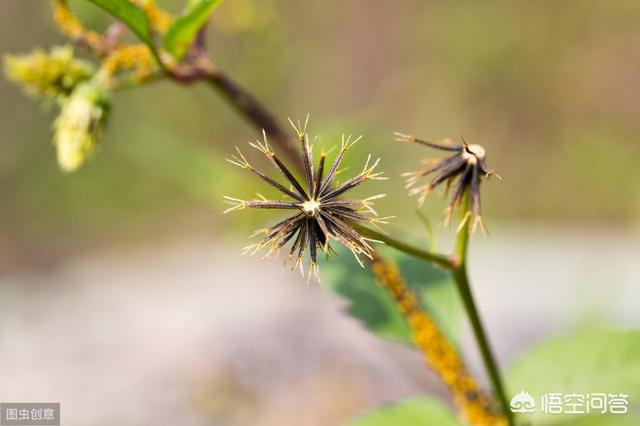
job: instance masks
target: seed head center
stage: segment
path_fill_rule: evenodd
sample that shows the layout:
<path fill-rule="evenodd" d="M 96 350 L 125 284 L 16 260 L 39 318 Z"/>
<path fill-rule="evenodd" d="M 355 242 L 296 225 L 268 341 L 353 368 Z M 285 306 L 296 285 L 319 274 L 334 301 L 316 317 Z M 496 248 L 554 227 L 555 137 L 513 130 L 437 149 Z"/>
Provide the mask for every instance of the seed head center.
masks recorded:
<path fill-rule="evenodd" d="M 309 200 L 304 202 L 302 205 L 303 211 L 307 214 L 313 217 L 320 207 L 320 203 L 318 200 L 312 199 L 314 200 Z"/>
<path fill-rule="evenodd" d="M 478 144 L 470 144 L 467 149 L 479 159 L 482 160 L 485 158 L 486 154 L 485 148 Z"/>

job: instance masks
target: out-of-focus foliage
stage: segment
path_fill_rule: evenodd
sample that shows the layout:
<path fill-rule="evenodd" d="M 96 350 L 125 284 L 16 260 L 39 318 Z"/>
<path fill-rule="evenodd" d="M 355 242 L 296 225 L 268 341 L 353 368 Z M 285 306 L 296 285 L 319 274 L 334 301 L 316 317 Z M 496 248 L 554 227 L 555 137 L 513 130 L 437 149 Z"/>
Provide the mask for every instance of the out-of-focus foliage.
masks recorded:
<path fill-rule="evenodd" d="M 26 93 L 35 97 L 47 96 L 55 99 L 66 98 L 79 82 L 89 79 L 95 72 L 93 65 L 89 62 L 75 57 L 73 48 L 69 45 L 52 47 L 50 52 L 38 48 L 27 54 L 17 55 L 9 54 L 4 57 L 5 74 L 9 79 L 23 87 Z"/>
<path fill-rule="evenodd" d="M 347 312 L 372 331 L 385 338 L 414 345 L 405 319 L 384 288 L 373 280 L 370 272 L 360 266 L 350 253 L 343 250 L 338 250 L 338 256 L 320 267 L 323 283 L 348 300 Z M 460 304 L 455 287 L 445 272 L 408 256 L 385 250 L 385 255 L 397 262 L 410 287 L 415 291 L 424 308 L 432 315 L 446 334 L 455 341 L 458 339 Z"/>
<path fill-rule="evenodd" d="M 566 415 L 560 416 L 543 413 L 540 406 L 533 414 L 518 414 L 516 422 L 520 425 L 591 426 L 631 426 L 639 423 L 637 408 L 640 401 L 640 365 L 637 361 L 640 357 L 640 331 L 592 331 L 557 339 L 543 343 L 524 354 L 512 365 L 506 375 L 508 387 L 513 395 L 523 390 L 533 396 L 539 405 L 541 395 L 548 393 L 575 394 L 609 393 L 629 395 L 629 413 L 625 415 L 617 414 Z M 377 409 L 352 421 L 349 426 L 370 426 L 400 424 L 408 426 L 425 424 L 444 425 L 462 425 L 452 413 L 437 401 L 430 398 L 419 398 Z"/>
<path fill-rule="evenodd" d="M 548 341 L 530 350 L 518 359 L 506 373 L 507 385 L 513 395 L 523 390 L 528 393 L 539 403 L 542 395 L 548 393 L 575 394 L 592 394 L 596 393 L 615 394 L 627 394 L 629 413 L 625 415 L 606 415 L 594 414 L 588 418 L 573 421 L 578 423 L 558 423 L 579 415 L 563 416 L 543 413 L 540 408 L 526 417 L 535 425 L 569 424 L 574 425 L 624 425 L 631 421 L 640 423 L 640 414 L 637 410 L 640 400 L 640 331 L 592 331 Z M 622 423 L 616 423 L 616 419 L 621 417 Z"/>
<path fill-rule="evenodd" d="M 635 416 L 606 416 L 602 417 L 594 416 L 581 416 L 573 420 L 569 420 L 559 424 L 563 426 L 638 426 L 638 418 Z"/>
<path fill-rule="evenodd" d="M 60 107 L 60 112 L 53 124 L 54 134 L 53 141 L 56 148 L 58 164 L 64 172 L 75 171 L 95 149 L 96 142 L 103 130 L 109 108 L 109 101 L 107 93 L 98 83 L 94 82 L 95 69 L 91 63 L 75 57 L 73 47 L 67 46 L 52 48 L 50 54 L 38 48 L 26 55 L 8 55 L 4 57 L 6 76 L 19 85 L 29 94 L 49 101 L 54 100 Z"/>
<path fill-rule="evenodd" d="M 351 421 L 346 424 L 348 426 L 388 426 L 392 425 L 413 426 L 433 425 L 442 426 L 462 426 L 463 424 L 450 410 L 437 400 L 429 397 L 421 397 L 378 408 Z"/>
<path fill-rule="evenodd" d="M 638 420 L 636 416 L 597 416 L 581 416 L 571 420 L 570 419 L 558 424 L 558 426 L 637 426 Z"/>
<path fill-rule="evenodd" d="M 169 28 L 164 39 L 164 48 L 175 57 L 179 59 L 185 54 L 200 29 L 207 21 L 212 13 L 221 2 L 221 0 L 192 0 L 188 5 L 184 14 L 176 19 Z"/>
<path fill-rule="evenodd" d="M 126 24 L 135 34 L 153 50 L 155 49 L 154 41 L 151 35 L 151 31 L 148 19 L 143 11 L 128 0 L 88 0 L 108 12 L 119 20 Z"/>

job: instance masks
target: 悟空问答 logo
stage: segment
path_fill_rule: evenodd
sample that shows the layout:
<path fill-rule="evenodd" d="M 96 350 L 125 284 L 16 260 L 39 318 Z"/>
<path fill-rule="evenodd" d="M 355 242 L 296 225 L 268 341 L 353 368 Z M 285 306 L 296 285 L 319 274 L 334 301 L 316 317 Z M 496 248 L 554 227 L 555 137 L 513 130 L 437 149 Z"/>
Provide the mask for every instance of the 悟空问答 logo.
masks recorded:
<path fill-rule="evenodd" d="M 510 404 L 510 408 L 512 412 L 519 413 L 531 413 L 535 411 L 536 403 L 533 397 L 528 393 L 523 390 L 511 399 Z"/>

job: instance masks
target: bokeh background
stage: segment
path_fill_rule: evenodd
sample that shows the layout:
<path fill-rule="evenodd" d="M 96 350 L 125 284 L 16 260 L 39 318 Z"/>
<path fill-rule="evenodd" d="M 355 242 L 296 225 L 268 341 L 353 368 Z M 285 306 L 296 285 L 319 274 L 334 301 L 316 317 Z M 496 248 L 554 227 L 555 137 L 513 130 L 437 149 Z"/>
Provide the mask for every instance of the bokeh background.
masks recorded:
<path fill-rule="evenodd" d="M 327 284 L 304 286 L 304 280 L 271 262 L 239 255 L 251 230 L 274 219 L 271 214 L 244 212 L 223 216 L 222 195 L 249 197 L 266 188 L 224 161 L 235 145 L 243 146 L 258 135 L 207 85 L 183 87 L 165 81 L 114 94 L 111 119 L 96 157 L 73 176 L 59 172 L 50 138 L 55 111 L 28 98 L 3 78 L 0 84 L 0 400 L 4 401 L 62 401 L 64 424 L 101 425 L 113 424 L 332 425 L 388 400 L 425 393 L 445 394 L 434 375 L 422 368 L 420 356 L 406 348 L 380 340 L 343 312 L 347 302 L 326 290 Z M 489 2 L 227 0 L 215 14 L 207 38 L 213 61 L 260 99 L 283 120 L 311 115 L 310 132 L 328 147 L 338 143 L 342 132 L 365 135 L 349 155 L 354 173 L 370 153 L 383 158 L 381 166 L 391 180 L 362 187 L 361 194 L 388 193 L 378 204 L 380 214 L 398 216 L 387 230 L 425 245 L 425 230 L 415 212 L 415 201 L 406 197 L 400 173 L 417 168 L 429 152 L 393 141 L 392 132 L 402 131 L 433 139 L 462 137 L 487 148 L 489 165 L 504 178 L 483 185 L 483 206 L 491 237 L 474 236 L 470 266 L 480 307 L 502 363 L 507 364 L 528 347 L 549 337 L 594 326 L 633 327 L 640 323 L 637 269 L 640 207 L 640 101 L 640 5 L 637 1 Z M 14 53 L 66 43 L 54 26 L 48 0 L 0 1 L 0 53 Z M 449 248 L 453 233 L 440 225 L 445 202 L 435 193 L 423 209 L 435 228 L 439 248 Z M 111 22 L 101 10 L 77 0 L 71 3 L 86 24 L 102 30 Z M 462 322 L 461 345 L 480 376 L 478 359 Z M 181 9 L 179 0 L 158 2 L 175 13 Z"/>

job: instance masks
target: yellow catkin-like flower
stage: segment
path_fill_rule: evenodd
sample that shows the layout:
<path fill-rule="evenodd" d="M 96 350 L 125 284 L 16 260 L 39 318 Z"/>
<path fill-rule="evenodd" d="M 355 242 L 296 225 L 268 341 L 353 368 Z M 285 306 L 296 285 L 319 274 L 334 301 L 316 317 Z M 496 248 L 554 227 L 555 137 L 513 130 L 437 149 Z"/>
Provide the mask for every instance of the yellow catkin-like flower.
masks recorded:
<path fill-rule="evenodd" d="M 77 41 L 86 45 L 93 50 L 97 51 L 101 51 L 104 45 L 104 40 L 102 36 L 94 31 L 86 29 L 69 8 L 66 0 L 54 0 L 53 6 L 54 10 L 54 20 L 62 32 L 63 33 L 75 41 Z"/>
<path fill-rule="evenodd" d="M 146 15 L 150 25 L 153 31 L 163 34 L 168 30 L 173 18 L 169 13 L 158 7 L 155 0 L 128 0 L 132 3 L 137 6 L 142 8 Z"/>
<path fill-rule="evenodd" d="M 415 295 L 408 287 L 402 278 L 396 265 L 376 257 L 372 263 L 372 269 L 375 276 L 385 289 L 391 294 L 405 318 L 411 330 L 414 341 L 424 354 L 427 365 L 437 373 L 450 391 L 456 404 L 459 408 L 468 422 L 474 426 L 507 426 L 507 420 L 492 409 L 490 397 L 482 390 L 466 368 L 454 347 L 448 342 L 433 319 L 421 308 Z"/>
<path fill-rule="evenodd" d="M 52 48 L 49 53 L 41 49 L 36 49 L 28 54 L 20 55 L 4 55 L 4 69 L 7 76 L 10 80 L 21 85 L 30 96 L 50 96 L 56 98 L 65 98 L 79 82 L 90 79 L 94 72 L 93 66 L 88 62 L 74 57 L 74 52 L 72 46 L 58 46 Z"/>
<path fill-rule="evenodd" d="M 62 109 L 54 124 L 54 143 L 56 147 L 59 166 L 64 172 L 73 172 L 81 166 L 89 154 L 94 151 L 97 139 L 101 134 L 108 109 L 108 102 L 107 97 L 103 90 L 92 82 L 84 82 L 76 87 L 67 101 L 62 105 Z"/>
<path fill-rule="evenodd" d="M 152 75 L 156 65 L 155 59 L 149 48 L 143 44 L 133 44 L 131 45 L 125 45 L 116 49 L 114 52 L 105 59 L 102 65 L 102 69 L 106 74 L 111 75 L 124 70 L 135 70 L 135 78 L 138 82 L 143 81 Z"/>

